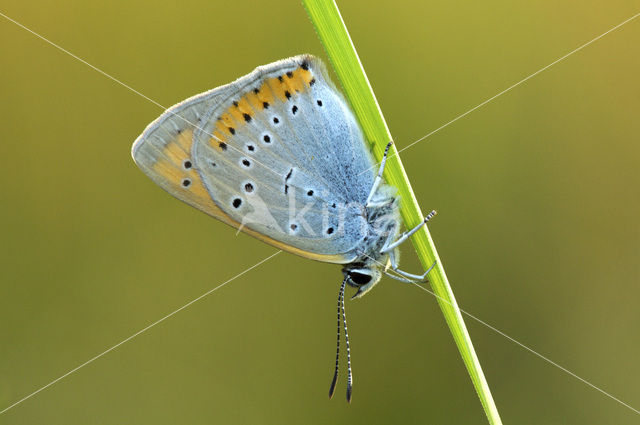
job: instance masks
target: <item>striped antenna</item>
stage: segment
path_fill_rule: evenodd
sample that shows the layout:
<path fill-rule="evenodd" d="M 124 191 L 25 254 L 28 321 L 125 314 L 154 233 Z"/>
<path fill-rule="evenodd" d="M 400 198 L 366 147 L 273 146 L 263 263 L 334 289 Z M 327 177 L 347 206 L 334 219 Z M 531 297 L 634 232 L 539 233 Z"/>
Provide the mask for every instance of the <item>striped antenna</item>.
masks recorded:
<path fill-rule="evenodd" d="M 337 333 L 336 354 L 335 367 L 333 379 L 330 387 L 329 396 L 330 400 L 333 396 L 334 392 L 337 381 L 339 368 L 339 358 L 340 336 L 340 329 L 341 325 L 340 321 L 341 309 L 341 305 L 343 301 L 344 295 L 344 291 L 347 280 L 347 277 L 345 277 L 340 288 L 338 297 L 337 306 Z"/>
<path fill-rule="evenodd" d="M 340 299 L 344 328 L 347 353 L 347 361 L 348 373 L 347 388 L 346 397 L 348 402 L 351 403 L 352 385 L 353 381 L 352 374 L 350 354 L 350 349 L 348 333 L 347 326 L 347 322 L 344 304 L 344 281 L 341 290 Z"/>

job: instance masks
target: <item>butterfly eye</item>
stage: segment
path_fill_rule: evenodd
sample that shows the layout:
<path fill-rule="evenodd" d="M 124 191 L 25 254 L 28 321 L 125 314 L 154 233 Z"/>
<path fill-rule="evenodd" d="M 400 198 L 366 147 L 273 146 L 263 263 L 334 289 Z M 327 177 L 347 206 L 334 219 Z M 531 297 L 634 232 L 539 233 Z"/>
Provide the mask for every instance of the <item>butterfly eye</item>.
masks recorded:
<path fill-rule="evenodd" d="M 370 275 L 357 272 L 349 272 L 349 277 L 354 284 L 360 286 L 364 285 L 370 282 L 372 278 L 372 276 Z"/>

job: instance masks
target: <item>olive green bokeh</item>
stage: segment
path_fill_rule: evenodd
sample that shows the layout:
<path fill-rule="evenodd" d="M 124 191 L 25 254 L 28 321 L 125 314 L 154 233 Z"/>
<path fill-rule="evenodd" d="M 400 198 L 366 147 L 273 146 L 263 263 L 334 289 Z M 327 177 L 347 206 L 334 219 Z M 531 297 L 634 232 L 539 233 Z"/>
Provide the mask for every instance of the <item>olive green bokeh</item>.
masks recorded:
<path fill-rule="evenodd" d="M 639 124 L 640 20 L 632 22 L 401 154 L 422 208 L 440 212 L 430 227 L 461 307 L 637 408 L 640 404 L 639 375 L 640 273 Z M 4 151 L 1 160 L 0 218 L 2 237 L 0 288 L 0 410 L 274 252 L 272 248 L 236 232 L 165 194 L 136 168 L 128 153 L 133 140 L 161 109 L 0 17 L 0 88 Z M 433 296 L 387 279 L 361 301 L 347 303 L 355 378 L 353 405 L 344 403 L 344 378 L 333 401 L 325 399 L 333 366 L 335 303 L 340 276 L 338 268 L 282 254 L 1 416 L 2 423 L 222 423 L 485 423 L 485 417 Z M 583 3 L 345 2 L 339 4 L 399 149 L 638 12 L 635 2 Z M 301 4 L 294 2 L 251 4 L 227 2 L 28 3 L 5 1 L 0 10 L 165 106 L 244 75 L 256 66 L 302 52 L 324 55 Z M 467 317 L 469 329 L 504 423 L 565 424 L 634 423 L 637 415 Z M 420 267 L 406 246 L 403 264 L 408 271 Z"/>

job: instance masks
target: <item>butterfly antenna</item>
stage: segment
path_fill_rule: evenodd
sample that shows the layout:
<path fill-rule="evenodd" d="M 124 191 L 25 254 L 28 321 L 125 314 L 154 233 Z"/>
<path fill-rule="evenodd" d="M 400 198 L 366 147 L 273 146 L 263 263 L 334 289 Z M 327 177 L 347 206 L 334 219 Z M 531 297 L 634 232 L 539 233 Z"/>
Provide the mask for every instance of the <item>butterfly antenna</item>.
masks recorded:
<path fill-rule="evenodd" d="M 347 322 L 344 304 L 344 285 L 345 280 L 342 286 L 340 295 L 340 301 L 345 334 L 346 347 L 347 351 L 347 363 L 348 373 L 347 386 L 346 397 L 348 402 L 351 403 L 352 387 L 353 382 L 351 365 L 349 340 L 347 326 Z"/>
<path fill-rule="evenodd" d="M 339 358 L 340 336 L 340 329 L 341 325 L 340 321 L 341 317 L 341 300 L 343 299 L 346 282 L 347 278 L 345 277 L 340 288 L 338 297 L 337 306 L 337 334 L 336 353 L 336 357 L 334 374 L 330 388 L 329 395 L 330 400 L 333 396 L 334 392 L 337 381 L 339 368 Z"/>

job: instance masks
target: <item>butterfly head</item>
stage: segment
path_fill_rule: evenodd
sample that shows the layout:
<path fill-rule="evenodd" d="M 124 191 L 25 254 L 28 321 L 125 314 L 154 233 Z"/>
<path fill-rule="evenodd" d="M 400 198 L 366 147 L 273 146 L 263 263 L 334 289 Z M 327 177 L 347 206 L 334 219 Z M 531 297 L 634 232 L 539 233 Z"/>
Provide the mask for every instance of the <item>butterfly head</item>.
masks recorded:
<path fill-rule="evenodd" d="M 342 270 L 349 285 L 353 287 L 357 288 L 357 293 L 351 298 L 354 299 L 360 298 L 373 288 L 382 278 L 382 268 L 380 263 L 372 260 L 373 261 L 367 261 L 348 264 Z"/>

